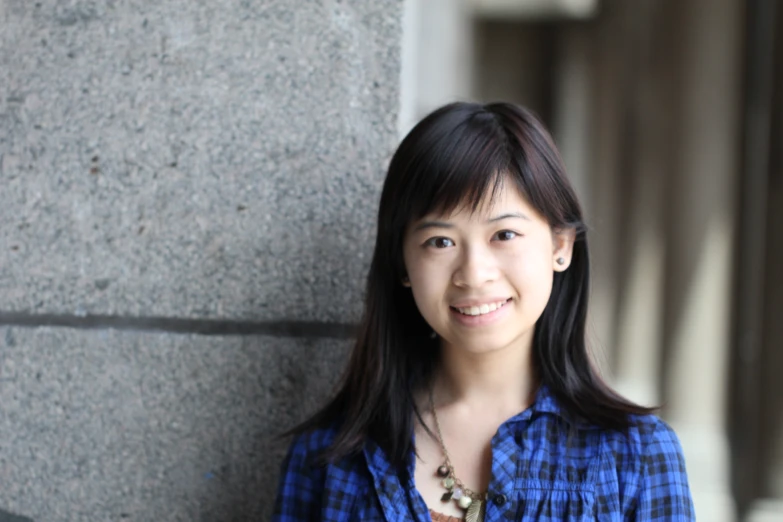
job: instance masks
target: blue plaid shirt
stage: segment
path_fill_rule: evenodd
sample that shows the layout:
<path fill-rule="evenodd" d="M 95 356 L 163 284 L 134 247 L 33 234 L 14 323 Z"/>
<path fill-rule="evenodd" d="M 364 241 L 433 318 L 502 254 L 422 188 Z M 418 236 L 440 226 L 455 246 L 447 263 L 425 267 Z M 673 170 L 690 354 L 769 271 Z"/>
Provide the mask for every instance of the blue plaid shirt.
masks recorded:
<path fill-rule="evenodd" d="M 654 416 L 633 416 L 630 431 L 618 432 L 580 424 L 573 430 L 556 400 L 546 387 L 542 386 L 532 407 L 502 423 L 492 441 L 492 467 L 485 521 L 690 521 L 695 519 L 682 451 L 677 437 L 669 426 Z M 273 521 L 407 521 L 430 522 L 428 508 L 413 484 L 415 456 L 410 456 L 407 473 L 399 476 L 378 446 L 369 440 L 362 453 L 325 466 L 310 465 L 314 456 L 329 446 L 336 432 L 333 428 L 300 435 L 293 443 L 283 464 Z"/>

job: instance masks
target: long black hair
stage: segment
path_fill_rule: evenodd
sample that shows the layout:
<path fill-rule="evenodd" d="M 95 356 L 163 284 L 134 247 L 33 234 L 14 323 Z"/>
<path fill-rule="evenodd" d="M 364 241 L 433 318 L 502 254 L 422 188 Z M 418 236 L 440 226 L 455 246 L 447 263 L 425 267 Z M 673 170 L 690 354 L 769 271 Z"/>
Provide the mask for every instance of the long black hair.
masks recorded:
<path fill-rule="evenodd" d="M 609 429 L 623 429 L 629 425 L 629 414 L 645 414 L 653 411 L 625 400 L 603 383 L 591 363 L 585 340 L 589 277 L 588 249 L 580 205 L 566 176 L 563 163 L 548 131 L 529 110 L 507 103 L 452 103 L 433 112 L 414 127 L 399 146 L 390 163 L 380 201 L 376 242 L 367 282 L 364 313 L 349 364 L 333 398 L 324 408 L 292 431 L 296 433 L 337 424 L 337 435 L 323 458 L 332 461 L 361 450 L 368 437 L 380 446 L 393 464 L 402 468 L 412 449 L 413 424 L 418 416 L 413 394 L 429 385 L 439 354 L 438 341 L 429 337 L 431 330 L 417 309 L 410 290 L 400 283 L 405 274 L 402 251 L 404 233 L 408 224 L 434 211 L 448 212 L 463 205 L 476 209 L 485 194 L 493 193 L 503 179 L 511 179 L 522 195 L 554 229 L 574 229 L 576 234 L 570 266 L 564 272 L 555 272 L 550 298 L 534 329 L 533 361 L 537 379 L 551 390 L 569 416 Z"/>

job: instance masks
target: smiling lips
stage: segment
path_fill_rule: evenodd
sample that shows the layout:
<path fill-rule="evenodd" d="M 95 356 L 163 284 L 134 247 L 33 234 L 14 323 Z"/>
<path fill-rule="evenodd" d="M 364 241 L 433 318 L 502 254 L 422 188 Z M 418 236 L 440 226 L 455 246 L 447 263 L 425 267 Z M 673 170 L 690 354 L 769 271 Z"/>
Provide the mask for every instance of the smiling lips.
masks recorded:
<path fill-rule="evenodd" d="M 475 316 L 484 315 L 495 311 L 505 305 L 510 299 L 506 300 L 467 307 L 451 307 L 455 310 L 464 315 L 471 316 Z"/>

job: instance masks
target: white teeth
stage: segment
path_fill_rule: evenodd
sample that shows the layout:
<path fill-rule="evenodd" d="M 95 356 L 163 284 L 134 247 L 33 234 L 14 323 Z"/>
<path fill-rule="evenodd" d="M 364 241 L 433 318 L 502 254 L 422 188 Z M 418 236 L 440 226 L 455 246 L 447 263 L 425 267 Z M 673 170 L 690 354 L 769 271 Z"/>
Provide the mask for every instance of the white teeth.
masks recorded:
<path fill-rule="evenodd" d="M 507 301 L 501 301 L 495 303 L 485 304 L 478 306 L 474 306 L 456 309 L 461 313 L 465 315 L 475 316 L 482 315 L 492 312 L 502 307 Z"/>

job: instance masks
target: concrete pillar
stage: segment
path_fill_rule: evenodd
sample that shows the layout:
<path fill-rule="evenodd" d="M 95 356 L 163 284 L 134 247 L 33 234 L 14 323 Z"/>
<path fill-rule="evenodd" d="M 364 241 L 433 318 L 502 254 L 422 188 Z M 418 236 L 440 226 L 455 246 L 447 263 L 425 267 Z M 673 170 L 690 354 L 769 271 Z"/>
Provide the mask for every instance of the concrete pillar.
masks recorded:
<path fill-rule="evenodd" d="M 660 355 L 662 339 L 665 268 L 665 252 L 664 233 L 661 217 L 665 191 L 665 177 L 659 174 L 667 169 L 671 118 L 660 108 L 670 102 L 668 81 L 672 78 L 668 57 L 669 47 L 656 41 L 655 36 L 664 23 L 652 2 L 644 1 L 623 7 L 625 25 L 619 33 L 625 46 L 626 73 L 630 76 L 625 87 L 631 92 L 622 98 L 626 120 L 622 122 L 620 190 L 621 232 L 618 238 L 620 286 L 618 296 L 617 323 L 616 384 L 619 391 L 636 402 L 646 405 L 657 405 L 660 399 L 659 387 Z"/>
<path fill-rule="evenodd" d="M 466 0 L 405 0 L 405 33 L 404 51 L 406 59 L 403 72 L 404 97 L 402 104 L 404 117 L 400 122 L 400 134 L 405 135 L 417 121 L 439 106 L 454 101 L 471 99 L 472 90 L 471 84 L 473 55 L 471 7 Z"/>
<path fill-rule="evenodd" d="M 585 57 L 594 83 L 591 121 L 596 129 L 591 134 L 591 150 L 595 150 L 587 209 L 595 264 L 591 319 L 599 347 L 605 346 L 606 357 L 611 361 L 613 384 L 624 395 L 641 404 L 657 404 L 660 396 L 659 381 L 665 255 L 662 224 L 660 216 L 666 181 L 658 173 L 666 170 L 667 148 L 670 132 L 669 121 L 660 109 L 669 102 L 669 80 L 672 76 L 666 56 L 670 51 L 667 45 L 651 45 L 660 27 L 660 16 L 653 16 L 653 2 L 631 3 L 607 1 L 596 24 L 591 25 L 594 53 Z"/>
<path fill-rule="evenodd" d="M 783 185 L 781 175 L 783 168 L 783 152 L 777 144 L 783 134 L 783 94 L 776 92 L 774 102 L 769 104 L 771 125 L 767 128 L 770 146 L 761 162 L 767 165 L 765 178 L 769 180 L 765 193 L 767 199 L 763 235 L 764 253 L 762 257 L 763 297 L 761 324 L 761 349 L 759 355 L 759 389 L 760 434 L 758 448 L 761 456 L 760 469 L 760 497 L 751 505 L 748 518 L 749 522 L 768 522 L 783 520 L 783 380 L 780 376 L 783 365 L 783 322 L 780 317 L 783 306 L 783 276 L 779 269 L 783 262 Z M 779 41 L 776 59 L 778 63 L 783 62 L 783 45 Z M 783 13 L 777 12 L 778 28 L 783 20 Z M 774 69 L 777 73 L 777 79 L 781 78 L 780 69 Z"/>
<path fill-rule="evenodd" d="M 186 0 L 121 2 L 0 0 L 0 307 L 0 520 L 14 514 L 36 520 L 268 520 L 285 442 L 273 438 L 312 411 L 338 378 L 360 308 L 372 244 L 377 201 L 386 164 L 397 142 L 402 2 L 329 1 L 195 2 Z"/>
<path fill-rule="evenodd" d="M 531 24 L 525 20 L 507 20 L 483 19 L 477 18 L 476 22 L 475 39 L 475 74 L 473 83 L 475 97 L 483 101 L 503 100 L 523 105 L 536 112 L 545 123 L 551 126 L 551 110 L 552 100 L 555 94 L 552 78 L 554 55 L 555 32 L 550 28 L 542 28 Z"/>
<path fill-rule="evenodd" d="M 694 0 L 686 3 L 678 2 L 676 10 L 681 16 L 681 94 L 678 105 L 680 129 L 679 146 L 674 155 L 669 196 L 669 236 L 667 267 L 669 275 L 666 308 L 667 354 L 664 386 L 667 418 L 680 436 L 687 460 L 697 513 L 700 519 L 720 522 L 734 520 L 734 505 L 729 489 L 728 447 L 725 429 L 727 366 L 730 337 L 730 312 L 735 213 L 735 179 L 739 152 L 742 13 L 742 3 L 737 0 Z"/>
<path fill-rule="evenodd" d="M 584 25 L 574 23 L 573 27 L 565 26 L 558 33 L 555 79 L 554 108 L 552 131 L 558 143 L 570 180 L 580 199 L 584 204 L 586 213 L 590 211 L 589 205 L 592 200 L 590 177 L 593 164 L 591 134 L 591 124 L 595 115 L 591 107 L 592 97 L 594 92 L 591 59 L 593 55 L 593 33 Z"/>
<path fill-rule="evenodd" d="M 417 94 L 419 89 L 418 82 L 419 77 L 418 73 L 421 32 L 421 9 L 420 0 L 404 0 L 403 5 L 402 26 L 400 86 L 400 102 L 398 124 L 398 129 L 401 140 L 407 133 L 419 120 Z"/>
<path fill-rule="evenodd" d="M 606 8 L 594 24 L 594 40 L 589 61 L 591 68 L 592 88 L 590 146 L 593 151 L 589 168 L 590 182 L 585 203 L 585 218 L 589 228 L 588 235 L 591 247 L 593 276 L 588 329 L 592 349 L 602 367 L 610 369 L 609 376 L 615 375 L 616 343 L 616 317 L 619 265 L 619 238 L 621 217 L 620 200 L 622 169 L 620 151 L 624 149 L 624 139 L 630 134 L 624 131 L 624 105 L 617 102 L 628 97 L 630 75 L 627 70 L 628 60 L 624 59 L 627 46 L 618 44 L 618 28 L 623 26 L 623 20 L 618 16 L 617 9 Z"/>
<path fill-rule="evenodd" d="M 779 498 L 766 498 L 756 500 L 752 505 L 748 515 L 744 520 L 747 522 L 778 522 L 782 519 L 783 513 L 783 499 Z"/>

